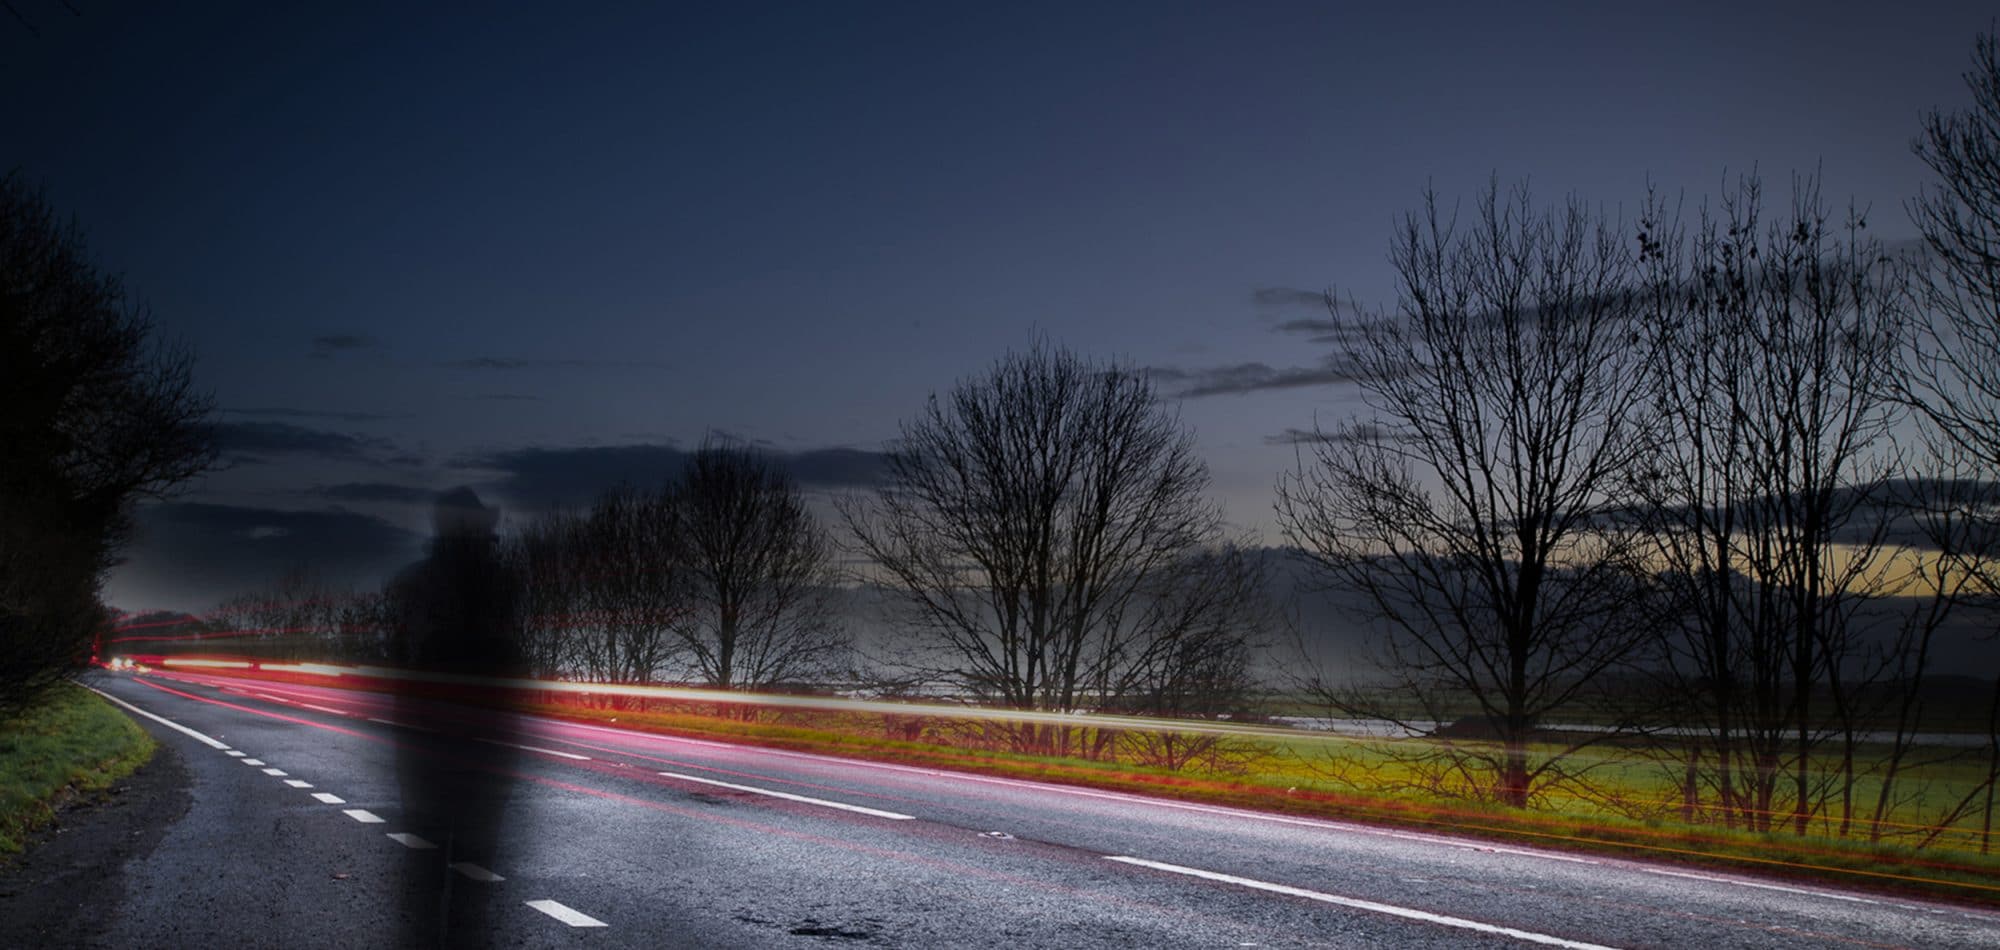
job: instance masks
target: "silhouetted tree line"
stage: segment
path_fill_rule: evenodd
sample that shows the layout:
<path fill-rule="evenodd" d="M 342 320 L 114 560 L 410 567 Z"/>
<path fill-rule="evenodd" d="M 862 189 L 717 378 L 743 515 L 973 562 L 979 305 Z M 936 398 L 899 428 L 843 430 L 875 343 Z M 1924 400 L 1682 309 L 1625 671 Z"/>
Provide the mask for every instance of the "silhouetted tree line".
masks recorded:
<path fill-rule="evenodd" d="M 1915 148 L 1939 178 L 1909 209 L 1924 238 L 1921 252 L 1895 255 L 1868 236 L 1862 212 L 1831 213 L 1814 176 L 1795 177 L 1789 199 L 1772 208 L 1756 175 L 1692 214 L 1652 194 L 1630 225 L 1573 202 L 1550 210 L 1491 186 L 1464 220 L 1429 196 L 1391 246 L 1401 299 L 1386 312 L 1328 303 L 1357 374 L 1366 410 L 1320 435 L 1311 462 L 1283 480 L 1277 505 L 1284 533 L 1313 559 L 1326 586 L 1360 593 L 1384 678 L 1365 688 L 1324 670 L 1301 683 L 1337 714 L 1389 718 L 1422 730 L 1492 741 L 1405 746 L 1406 772 L 1429 790 L 1524 806 L 1559 788 L 1588 789 L 1588 747 L 1654 736 L 1680 776 L 1682 816 L 1753 829 L 1896 835 L 1886 817 L 1912 790 L 1898 786 L 1918 751 L 1936 639 L 1954 613 L 1992 610 L 2000 489 L 2000 70 L 1993 37 L 1981 37 L 1971 73 L 1972 111 L 1930 114 Z M 2000 757 L 2000 681 L 1995 682 L 1982 783 L 1917 833 L 1930 836 L 1978 810 L 1986 842 Z M 1564 721 L 1603 724 L 1587 734 L 1546 728 Z"/>
<path fill-rule="evenodd" d="M 851 640 L 835 601 L 839 584 L 831 541 L 810 511 L 799 485 L 770 459 L 753 449 L 710 444 L 695 453 L 683 470 L 650 491 L 628 487 L 609 492 L 585 510 L 552 512 L 529 523 L 509 542 L 508 555 L 525 580 L 523 632 L 533 667 L 544 674 L 629 683 L 693 683 L 723 689 L 765 690 L 851 680 Z"/>
<path fill-rule="evenodd" d="M 224 639 L 188 641 L 249 657 L 283 660 L 333 660 L 380 663 L 391 659 L 390 616 L 384 595 L 380 591 L 346 589 L 329 584 L 304 565 L 294 565 L 261 590 L 234 596 L 222 601 L 198 623 L 183 628 L 194 635 L 234 634 Z"/>
<path fill-rule="evenodd" d="M 212 457 L 206 420 L 210 401 L 193 387 L 189 355 L 160 343 L 144 308 L 129 301 L 118 279 L 97 270 L 76 227 L 60 223 L 41 195 L 12 173 L 0 179 L 0 714 L 23 706 L 89 656 L 92 638 L 109 619 L 97 596 L 102 580 L 131 529 L 134 503 L 164 494 L 207 466 Z"/>

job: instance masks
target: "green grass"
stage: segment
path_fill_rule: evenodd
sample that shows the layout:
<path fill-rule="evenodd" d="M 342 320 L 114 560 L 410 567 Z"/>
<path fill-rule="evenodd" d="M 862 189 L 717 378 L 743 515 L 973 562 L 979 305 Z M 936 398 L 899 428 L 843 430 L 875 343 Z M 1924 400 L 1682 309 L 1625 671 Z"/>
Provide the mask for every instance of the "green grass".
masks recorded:
<path fill-rule="evenodd" d="M 19 853 L 28 834 L 50 821 L 59 805 L 101 791 L 134 771 L 152 757 L 156 742 L 135 723 L 99 697 L 74 684 L 62 684 L 50 691 L 42 703 L 18 716 L 0 722 L 0 854 Z"/>

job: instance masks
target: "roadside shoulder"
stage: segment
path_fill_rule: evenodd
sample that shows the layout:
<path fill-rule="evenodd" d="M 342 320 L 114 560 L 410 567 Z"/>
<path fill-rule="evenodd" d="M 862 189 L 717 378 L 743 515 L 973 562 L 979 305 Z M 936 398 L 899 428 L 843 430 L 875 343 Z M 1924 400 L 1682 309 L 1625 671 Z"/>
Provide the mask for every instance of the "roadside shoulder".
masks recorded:
<path fill-rule="evenodd" d="M 152 852 L 175 821 L 187 813 L 191 800 L 187 766 L 170 741 L 159 741 L 151 761 L 91 800 L 73 803 L 58 810 L 55 820 L 29 837 L 25 851 L 0 865 L 0 946 L 85 946 L 115 910 L 124 886 L 124 867 Z"/>

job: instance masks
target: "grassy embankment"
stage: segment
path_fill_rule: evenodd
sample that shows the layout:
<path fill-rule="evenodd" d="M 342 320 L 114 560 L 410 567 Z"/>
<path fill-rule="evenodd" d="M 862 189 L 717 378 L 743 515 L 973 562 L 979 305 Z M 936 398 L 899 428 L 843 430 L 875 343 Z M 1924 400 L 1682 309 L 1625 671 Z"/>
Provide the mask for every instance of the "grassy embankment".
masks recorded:
<path fill-rule="evenodd" d="M 103 790 L 127 776 L 152 757 L 155 741 L 131 720 L 101 698 L 76 685 L 64 683 L 52 690 L 42 703 L 18 716 L 0 721 L 0 856 L 20 852 L 27 835 L 53 818 L 56 807 Z"/>

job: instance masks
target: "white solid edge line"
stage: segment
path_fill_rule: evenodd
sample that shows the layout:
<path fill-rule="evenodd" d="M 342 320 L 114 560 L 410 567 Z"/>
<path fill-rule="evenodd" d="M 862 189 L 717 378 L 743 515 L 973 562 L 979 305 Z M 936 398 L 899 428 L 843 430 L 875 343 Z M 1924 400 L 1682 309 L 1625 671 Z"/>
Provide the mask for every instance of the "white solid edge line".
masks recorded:
<path fill-rule="evenodd" d="M 342 812 L 354 820 L 363 824 L 384 823 L 384 819 L 365 809 L 347 809 Z"/>
<path fill-rule="evenodd" d="M 436 845 L 412 833 L 387 833 L 387 837 L 408 848 L 415 850 L 434 850 Z"/>
<path fill-rule="evenodd" d="M 450 865 L 451 869 L 472 880 L 482 882 L 495 882 L 504 881 L 505 878 L 478 865 L 466 862 L 458 862 Z"/>
<path fill-rule="evenodd" d="M 1529 942 L 1578 950 L 1612 950 L 1605 946 L 1389 904 L 1347 897 L 1280 884 L 1127 856 L 1105 856 L 1111 861 L 1307 899 L 1416 921 L 1512 938 Z"/>
<path fill-rule="evenodd" d="M 527 901 L 526 905 L 572 927 L 603 927 L 608 925 L 602 921 L 577 911 L 557 901 L 544 899 Z"/>
<path fill-rule="evenodd" d="M 679 773 L 662 771 L 659 775 L 679 780 L 720 787 L 802 803 L 838 809 L 893 820 L 914 820 L 914 816 L 804 796 L 778 791 L 726 782 Z"/>
<path fill-rule="evenodd" d="M 344 804 L 345 800 L 339 796 L 330 793 L 322 792 L 316 792 L 311 794 L 315 799 L 325 804 Z"/>
<path fill-rule="evenodd" d="M 147 711 L 93 687 L 86 686 L 84 687 L 116 704 L 189 736 L 215 749 L 228 751 L 229 747 L 218 740 Z"/>
<path fill-rule="evenodd" d="M 492 739 L 478 738 L 480 742 L 514 748 L 522 750 L 551 755 L 573 760 L 590 761 L 590 757 L 584 755 L 562 751 L 507 742 Z"/>

